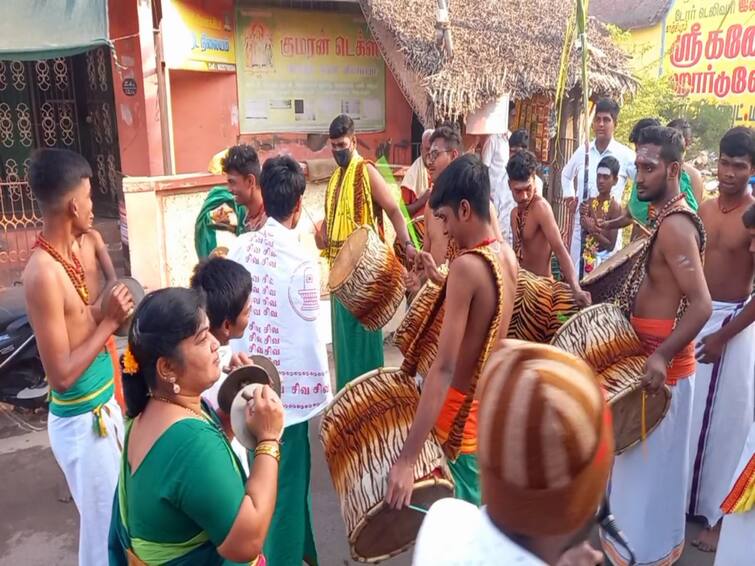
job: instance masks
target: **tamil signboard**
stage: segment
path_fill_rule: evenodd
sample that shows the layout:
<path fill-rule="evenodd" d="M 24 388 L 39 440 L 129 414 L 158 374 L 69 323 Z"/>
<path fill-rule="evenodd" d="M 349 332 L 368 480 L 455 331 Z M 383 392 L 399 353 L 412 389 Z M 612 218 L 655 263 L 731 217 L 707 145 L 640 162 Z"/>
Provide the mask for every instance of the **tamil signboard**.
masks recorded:
<path fill-rule="evenodd" d="M 359 131 L 381 131 L 385 129 L 385 63 L 362 15 L 279 8 L 262 8 L 247 0 L 240 0 L 237 11 L 236 46 L 236 59 L 241 133 L 284 132 L 325 132 L 335 115 L 346 112 L 353 118 Z"/>
<path fill-rule="evenodd" d="M 232 4 L 204 2 L 200 0 L 170 0 L 163 3 L 164 14 L 163 19 L 163 46 L 166 65 L 171 69 L 207 71 L 235 71 L 235 46 L 233 12 Z"/>
<path fill-rule="evenodd" d="M 665 32 L 670 46 L 669 55 L 665 63 L 665 71 L 671 73 L 680 95 L 714 98 L 722 103 L 733 107 L 735 122 L 755 122 L 755 2 L 730 0 L 726 2 L 714 2 L 701 6 L 696 2 L 678 2 L 667 16 Z"/>

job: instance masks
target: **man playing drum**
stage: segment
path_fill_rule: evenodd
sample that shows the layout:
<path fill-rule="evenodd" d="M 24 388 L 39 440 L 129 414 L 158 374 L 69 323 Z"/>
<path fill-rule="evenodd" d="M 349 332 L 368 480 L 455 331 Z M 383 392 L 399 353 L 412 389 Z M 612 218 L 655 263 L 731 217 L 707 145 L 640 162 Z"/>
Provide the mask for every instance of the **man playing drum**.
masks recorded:
<path fill-rule="evenodd" d="M 610 492 L 610 504 L 619 525 L 636 554 L 637 562 L 643 564 L 671 564 L 680 558 L 684 546 L 690 427 L 694 385 L 695 364 L 693 341 L 713 311 L 702 267 L 705 233 L 699 218 L 686 205 L 680 187 L 683 144 L 680 132 L 669 128 L 651 127 L 641 131 L 636 159 L 638 196 L 659 210 L 656 226 L 617 300 L 626 314 L 631 314 L 631 323 L 645 347 L 648 355 L 643 382 L 649 396 L 658 393 L 665 383 L 673 391 L 668 415 L 645 441 L 617 456 L 613 468 Z M 628 555 L 609 534 L 601 532 L 601 542 L 612 563 L 622 566 L 628 563 Z"/>
<path fill-rule="evenodd" d="M 406 248 L 408 261 L 414 261 L 416 251 L 411 243 L 405 220 L 398 205 L 376 167 L 362 158 L 357 151 L 354 121 L 343 113 L 334 119 L 329 128 L 330 142 L 334 158 L 338 166 L 330 179 L 325 198 L 325 219 L 317 236 L 316 241 L 331 267 L 343 243 L 356 228 L 367 225 L 377 230 L 382 237 L 383 218 L 382 211 L 386 213 L 395 230 L 397 240 Z M 332 335 L 338 390 L 354 378 L 384 365 L 382 330 L 372 331 L 365 330 L 360 322 L 331 294 Z"/>
<path fill-rule="evenodd" d="M 748 232 L 741 219 L 755 199 L 749 190 L 748 179 L 755 171 L 755 132 L 750 128 L 738 127 L 729 131 L 721 140 L 718 165 L 719 197 L 702 202 L 698 212 L 705 226 L 708 242 L 706 247 L 704 268 L 707 284 L 713 300 L 713 314 L 697 338 L 699 364 L 696 375 L 690 451 L 690 492 L 689 515 L 705 517 L 708 526 L 693 544 L 703 551 L 714 552 L 722 515 L 720 505 L 726 493 L 753 418 L 755 391 L 753 372 L 755 365 L 755 303 L 751 299 L 755 263 Z"/>
<path fill-rule="evenodd" d="M 127 288 L 120 283 L 100 307 L 91 306 L 84 268 L 74 252 L 75 240 L 91 228 L 93 219 L 90 180 L 93 171 L 82 156 L 68 150 L 44 149 L 35 153 L 31 162 L 29 177 L 31 189 L 42 210 L 44 226 L 23 274 L 26 306 L 51 391 L 49 409 L 48 432 L 53 453 L 64 474 L 80 516 L 79 535 L 79 564 L 83 566 L 101 564 L 107 560 L 108 534 L 113 501 L 120 465 L 121 448 L 123 441 L 123 421 L 121 411 L 114 398 L 113 364 L 106 347 L 108 340 L 133 311 L 133 301 Z"/>
<path fill-rule="evenodd" d="M 480 503 L 479 476 L 476 457 L 477 431 L 477 401 L 473 400 L 478 378 L 497 337 L 506 335 L 511 317 L 516 286 L 517 266 L 513 252 L 507 244 L 500 241 L 491 221 L 489 176 L 486 168 L 476 156 L 466 155 L 454 161 L 437 180 L 430 198 L 430 205 L 448 235 L 455 240 L 463 251 L 451 263 L 445 285 L 444 321 L 440 331 L 437 355 L 425 380 L 414 422 L 400 455 L 390 472 L 386 500 L 391 507 L 400 508 L 410 503 L 414 480 L 414 466 L 421 449 L 429 435 L 434 431 L 443 445 L 456 485 L 457 496 L 476 504 Z M 430 253 L 421 252 L 422 262 L 431 270 L 436 266 Z"/>
<path fill-rule="evenodd" d="M 514 240 L 514 247 L 520 267 L 542 277 L 551 277 L 551 255 L 555 253 L 565 280 L 572 290 L 575 301 L 579 306 L 587 306 L 591 303 L 589 294 L 581 289 L 574 265 L 563 241 L 556 221 L 549 203 L 536 193 L 534 180 L 537 163 L 536 157 L 530 151 L 523 151 L 514 155 L 506 166 L 510 188 L 517 206 L 511 213 L 510 221 Z"/>

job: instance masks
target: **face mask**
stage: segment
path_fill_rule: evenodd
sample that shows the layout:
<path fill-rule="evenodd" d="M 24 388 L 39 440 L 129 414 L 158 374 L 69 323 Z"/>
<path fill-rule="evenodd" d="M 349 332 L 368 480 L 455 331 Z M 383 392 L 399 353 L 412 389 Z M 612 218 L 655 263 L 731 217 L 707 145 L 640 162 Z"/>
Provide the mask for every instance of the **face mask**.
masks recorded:
<path fill-rule="evenodd" d="M 351 149 L 348 148 L 344 149 L 336 150 L 332 151 L 334 159 L 339 167 L 346 167 L 350 163 L 352 155 Z"/>

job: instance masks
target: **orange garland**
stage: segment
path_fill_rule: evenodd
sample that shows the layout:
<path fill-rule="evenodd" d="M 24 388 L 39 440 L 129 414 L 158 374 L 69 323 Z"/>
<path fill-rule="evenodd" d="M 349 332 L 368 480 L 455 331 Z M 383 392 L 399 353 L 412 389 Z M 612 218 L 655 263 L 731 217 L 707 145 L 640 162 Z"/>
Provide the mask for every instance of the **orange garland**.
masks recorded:
<path fill-rule="evenodd" d="M 86 306 L 89 304 L 89 291 L 86 282 L 85 273 L 84 269 L 79 260 L 73 252 L 71 255 L 73 262 L 72 264 L 65 260 L 59 252 L 40 234 L 36 242 L 33 247 L 38 247 L 46 252 L 56 261 L 62 265 L 80 297 Z"/>

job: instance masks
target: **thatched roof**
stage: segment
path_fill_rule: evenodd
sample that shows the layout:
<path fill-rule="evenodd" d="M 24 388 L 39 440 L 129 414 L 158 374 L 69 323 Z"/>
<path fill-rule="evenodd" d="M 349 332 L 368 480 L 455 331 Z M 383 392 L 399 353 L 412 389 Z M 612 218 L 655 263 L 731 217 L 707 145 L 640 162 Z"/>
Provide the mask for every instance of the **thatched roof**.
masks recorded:
<path fill-rule="evenodd" d="M 631 5 L 631 9 L 628 9 L 629 4 L 615 0 L 591 0 L 589 6 L 589 14 L 603 22 L 613 24 L 625 30 L 649 27 L 661 21 L 668 12 L 675 0 L 635 0 Z"/>
<path fill-rule="evenodd" d="M 448 61 L 436 47 L 434 40 L 437 1 L 433 0 L 359 0 L 362 10 L 388 64 L 418 116 L 427 124 L 437 120 L 463 116 L 506 93 L 519 100 L 537 94 L 553 94 L 556 86 L 564 35 L 573 4 L 565 0 L 449 0 L 450 24 L 454 47 L 454 58 Z M 590 90 L 595 95 L 617 95 L 634 87 L 635 82 L 629 75 L 626 56 L 612 42 L 603 25 L 591 19 L 589 33 L 592 50 L 590 68 Z M 578 53 L 573 49 L 568 87 L 577 85 L 579 77 Z"/>

